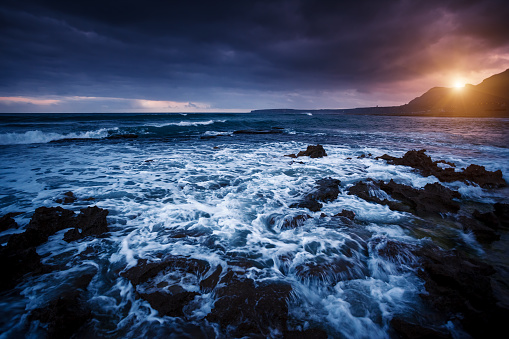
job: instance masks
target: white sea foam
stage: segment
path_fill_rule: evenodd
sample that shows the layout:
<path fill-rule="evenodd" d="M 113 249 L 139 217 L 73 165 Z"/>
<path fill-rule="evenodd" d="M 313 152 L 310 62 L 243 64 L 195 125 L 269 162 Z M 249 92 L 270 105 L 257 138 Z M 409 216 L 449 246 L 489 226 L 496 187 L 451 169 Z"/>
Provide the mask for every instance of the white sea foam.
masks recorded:
<path fill-rule="evenodd" d="M 45 143 L 52 141 L 63 139 L 72 138 L 84 139 L 93 138 L 103 138 L 108 136 L 110 129 L 103 128 L 98 130 L 73 133 L 63 134 L 51 132 L 45 132 L 38 130 L 29 131 L 22 133 L 8 133 L 0 134 L 0 145 L 26 144 Z"/>
<path fill-rule="evenodd" d="M 227 120 L 217 120 L 197 121 L 189 121 L 185 120 L 185 121 L 166 123 L 156 124 L 149 125 L 155 127 L 177 126 L 183 127 L 194 126 L 210 125 L 216 123 L 223 123 Z"/>

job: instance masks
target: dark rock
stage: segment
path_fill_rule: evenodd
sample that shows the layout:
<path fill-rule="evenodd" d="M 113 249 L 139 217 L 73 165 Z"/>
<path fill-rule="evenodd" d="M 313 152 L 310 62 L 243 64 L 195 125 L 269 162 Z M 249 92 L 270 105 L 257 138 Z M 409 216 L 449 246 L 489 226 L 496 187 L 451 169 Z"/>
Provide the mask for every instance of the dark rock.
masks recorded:
<path fill-rule="evenodd" d="M 0 291 L 1 291 L 13 288 L 25 275 L 31 272 L 37 273 L 43 269 L 43 266 L 40 260 L 40 257 L 36 251 L 35 247 L 30 247 L 26 249 L 14 250 L 11 249 L 7 246 L 3 247 L 0 247 L 0 270 L 2 277 L 0 280 Z"/>
<path fill-rule="evenodd" d="M 341 257 L 337 257 L 329 260 L 322 260 L 322 257 L 316 261 L 313 261 L 298 265 L 295 269 L 295 272 L 298 277 L 304 280 L 313 279 L 320 280 L 332 284 L 341 281 L 356 279 L 364 279 L 368 274 L 367 268 L 356 265 L 354 262 L 346 258 Z M 352 255 L 352 250 L 347 250 L 348 254 Z"/>
<path fill-rule="evenodd" d="M 475 235 L 477 240 L 481 243 L 490 243 L 496 241 L 500 239 L 500 234 L 495 230 L 498 228 L 488 226 L 477 218 L 475 212 L 480 213 L 476 210 L 474 213 L 474 218 L 470 218 L 463 216 L 460 217 L 459 220 L 464 230 L 471 231 Z M 486 213 L 482 215 L 495 215 L 492 213 Z"/>
<path fill-rule="evenodd" d="M 63 194 L 63 199 L 59 198 L 54 201 L 58 203 L 70 204 L 76 201 L 77 199 L 71 191 L 69 191 Z"/>
<path fill-rule="evenodd" d="M 139 293 L 140 297 L 149 302 L 152 308 L 158 311 L 161 316 L 180 317 L 184 316 L 183 309 L 189 302 L 193 300 L 196 295 L 199 295 L 199 293 L 185 291 L 173 294 L 163 292 L 156 291 L 152 293 Z"/>
<path fill-rule="evenodd" d="M 289 155 L 284 155 L 284 156 L 292 158 L 297 158 L 297 155 L 293 154 L 287 154 Z"/>
<path fill-rule="evenodd" d="M 81 294 L 79 291 L 74 291 L 63 295 L 57 299 L 52 301 L 44 307 L 33 310 L 28 318 L 32 321 L 37 320 L 47 324 L 47 338 L 70 338 L 75 334 L 92 318 L 92 314 L 89 308 L 85 303 Z"/>
<path fill-rule="evenodd" d="M 308 330 L 300 331 L 285 331 L 284 334 L 283 338 L 286 339 L 327 339 L 328 337 L 328 333 L 320 329 L 306 329 Z"/>
<path fill-rule="evenodd" d="M 207 317 L 208 321 L 219 323 L 220 327 L 227 332 L 227 337 L 250 337 L 258 335 L 268 336 L 274 329 L 282 333 L 287 329 L 288 311 L 287 300 L 292 290 L 291 286 L 287 284 L 274 282 L 274 283 L 265 282 L 255 285 L 255 282 L 251 279 L 236 276 L 231 270 L 222 278 L 220 283 L 223 287 L 216 289 L 216 293 L 217 299 L 211 312 Z"/>
<path fill-rule="evenodd" d="M 494 213 L 497 217 L 499 221 L 500 226 L 505 227 L 509 227 L 509 204 L 500 203 L 496 203 L 492 206 L 494 206 Z"/>
<path fill-rule="evenodd" d="M 473 164 L 469 166 L 461 172 L 457 172 L 452 168 L 442 168 L 437 165 L 440 163 L 445 163 L 455 168 L 455 164 L 441 160 L 433 162 L 430 157 L 425 154 L 426 150 L 417 150 L 408 151 L 402 158 L 393 157 L 386 154 L 376 158 L 386 160 L 389 164 L 409 166 L 418 170 L 424 176 L 428 176 L 433 175 L 443 182 L 463 181 L 468 184 L 474 183 L 483 188 L 496 188 L 508 186 L 503 178 L 500 170 L 492 172 L 485 169 L 485 167 Z"/>
<path fill-rule="evenodd" d="M 334 201 L 338 196 L 340 192 L 339 188 L 340 180 L 329 178 L 324 179 L 316 180 L 316 186 L 314 191 L 304 197 L 302 201 L 298 203 L 290 205 L 291 208 L 308 208 L 310 211 L 315 212 L 320 211 L 323 205 L 317 201 L 327 202 Z"/>
<path fill-rule="evenodd" d="M 36 209 L 36 210 L 24 233 L 18 234 L 13 234 L 10 238 L 7 246 L 10 251 L 23 250 L 32 247 L 38 246 L 47 241 L 48 237 L 61 230 L 75 225 L 74 212 L 60 207 L 55 207 L 49 208 L 45 207 L 41 207 Z"/>
<path fill-rule="evenodd" d="M 399 318 L 393 318 L 390 323 L 399 338 L 404 339 L 452 339 L 451 333 L 443 333 L 430 328 L 424 327 L 418 324 L 411 323 Z"/>
<path fill-rule="evenodd" d="M 0 218 L 0 232 L 2 232 L 8 229 L 13 228 L 17 228 L 18 226 L 16 222 L 13 218 L 14 217 L 22 213 L 20 212 L 12 212 L 6 214 Z"/>
<path fill-rule="evenodd" d="M 203 279 L 200 283 L 200 290 L 206 293 L 207 293 L 213 290 L 216 286 L 219 281 L 220 276 L 222 272 L 222 266 L 218 266 L 214 272 L 210 274 L 207 278 Z"/>
<path fill-rule="evenodd" d="M 460 320 L 463 327 L 472 337 L 477 338 L 497 337 L 505 328 L 505 323 L 509 315 L 509 310 L 498 306 L 492 287 L 491 276 L 496 272 L 493 267 L 472 258 L 467 258 L 454 251 L 445 251 L 432 247 L 418 249 L 415 253 L 421 258 L 421 267 L 417 274 L 425 281 L 426 293 L 420 296 L 437 310 L 449 316 Z"/>
<path fill-rule="evenodd" d="M 169 256 L 158 262 L 148 262 L 147 259 L 139 259 L 137 265 L 121 273 L 121 275 L 131 281 L 134 286 L 144 283 L 159 274 L 159 272 L 169 269 L 176 271 L 180 271 L 197 275 L 203 275 L 209 269 L 209 265 L 206 261 L 178 256 Z"/>
<path fill-rule="evenodd" d="M 293 229 L 299 227 L 301 227 L 307 219 L 308 219 L 312 217 L 306 214 L 302 214 L 294 217 L 290 219 L 284 219 L 282 226 L 281 225 L 281 230 Z"/>
<path fill-rule="evenodd" d="M 456 213 L 460 207 L 459 203 L 453 200 L 462 197 L 459 193 L 451 190 L 437 183 L 428 184 L 422 189 L 416 189 L 410 186 L 395 183 L 392 179 L 387 183 L 380 181 L 376 182 L 370 178 L 364 182 L 359 182 L 350 188 L 348 194 L 355 195 L 365 200 L 389 206 L 390 209 L 405 212 L 410 212 L 422 217 L 435 216 L 439 216 L 443 213 L 451 212 Z M 397 201 L 390 200 L 376 193 L 382 191 Z"/>
<path fill-rule="evenodd" d="M 355 217 L 355 213 L 352 211 L 343 209 L 342 212 L 335 214 L 334 217 L 344 217 L 350 220 L 353 220 Z"/>
<path fill-rule="evenodd" d="M 6 246 L 0 249 L 0 272 L 2 272 L 2 278 L 0 284 L 0 289 L 6 289 L 14 287 L 23 277 L 26 274 L 31 272 L 35 274 L 42 272 L 44 268 L 36 251 L 36 247 L 47 241 L 48 237 L 61 230 L 73 226 L 75 222 L 74 217 L 74 212 L 59 207 L 53 208 L 39 207 L 35 212 L 25 231 L 19 234 L 14 234 L 10 237 Z"/>
<path fill-rule="evenodd" d="M 307 147 L 306 151 L 300 151 L 297 155 L 297 157 L 304 156 L 308 156 L 311 158 L 320 158 L 328 155 L 326 153 L 322 145 L 318 144 L 315 146 L 311 145 L 307 146 Z"/>
<path fill-rule="evenodd" d="M 109 211 L 105 209 L 98 208 L 96 205 L 92 207 L 88 207 L 80 210 L 80 214 L 77 216 L 76 221 L 75 228 L 70 230 L 64 234 L 64 240 L 68 242 L 78 240 L 88 236 L 98 236 L 104 233 L 109 231 L 107 224 L 106 216 L 108 215 Z"/>
<path fill-rule="evenodd" d="M 138 135 L 134 134 L 116 134 L 114 135 L 109 136 L 105 139 L 115 140 L 118 139 L 131 139 L 138 138 Z"/>

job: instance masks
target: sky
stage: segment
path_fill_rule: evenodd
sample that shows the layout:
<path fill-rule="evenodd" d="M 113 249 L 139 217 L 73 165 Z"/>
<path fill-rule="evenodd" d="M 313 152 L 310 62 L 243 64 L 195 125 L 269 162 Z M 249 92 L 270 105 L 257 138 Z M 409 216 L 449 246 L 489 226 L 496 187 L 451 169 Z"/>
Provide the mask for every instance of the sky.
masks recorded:
<path fill-rule="evenodd" d="M 509 0 L 462 1 L 448 0 L 338 1 L 300 0 L 172 1 L 129 0 L 115 1 L 86 1 L 2 0 L 0 4 L 0 112 L 240 112 L 268 108 L 319 109 L 401 105 L 435 86 L 453 87 L 457 82 L 478 84 L 485 78 L 509 68 Z"/>

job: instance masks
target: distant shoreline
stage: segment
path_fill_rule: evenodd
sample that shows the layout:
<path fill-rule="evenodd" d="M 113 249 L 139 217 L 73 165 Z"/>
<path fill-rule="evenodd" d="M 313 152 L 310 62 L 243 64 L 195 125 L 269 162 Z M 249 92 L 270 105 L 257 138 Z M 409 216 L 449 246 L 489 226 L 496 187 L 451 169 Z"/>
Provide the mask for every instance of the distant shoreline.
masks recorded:
<path fill-rule="evenodd" d="M 273 114 L 282 113 L 294 113 L 301 114 L 312 113 L 341 114 L 364 115 L 395 116 L 438 117 L 478 118 L 509 118 L 509 110 L 487 110 L 476 113 L 435 110 L 425 111 L 408 111 L 408 107 L 403 106 L 383 107 L 370 107 L 362 108 L 340 109 L 312 109 L 308 110 L 302 109 L 264 109 L 252 110 L 251 113 Z"/>

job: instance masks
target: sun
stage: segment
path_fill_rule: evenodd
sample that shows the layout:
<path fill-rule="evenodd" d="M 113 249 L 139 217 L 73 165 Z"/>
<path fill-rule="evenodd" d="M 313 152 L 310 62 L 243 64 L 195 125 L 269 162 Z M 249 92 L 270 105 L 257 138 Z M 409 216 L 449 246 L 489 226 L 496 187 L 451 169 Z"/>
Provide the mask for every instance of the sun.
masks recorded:
<path fill-rule="evenodd" d="M 463 88 L 464 86 L 465 88 L 465 83 L 460 81 L 456 81 L 454 84 L 454 88 L 459 89 Z"/>

